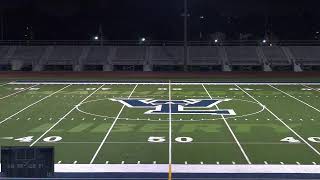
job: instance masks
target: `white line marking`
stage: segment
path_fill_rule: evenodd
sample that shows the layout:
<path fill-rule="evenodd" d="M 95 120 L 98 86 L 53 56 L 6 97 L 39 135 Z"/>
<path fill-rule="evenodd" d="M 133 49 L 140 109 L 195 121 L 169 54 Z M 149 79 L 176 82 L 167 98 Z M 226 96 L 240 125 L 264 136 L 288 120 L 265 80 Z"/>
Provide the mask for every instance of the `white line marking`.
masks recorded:
<path fill-rule="evenodd" d="M 238 146 L 243 155 L 246 160 L 248 164 L 251 164 L 251 162 L 249 158 L 244 150 L 242 146 L 238 140 L 236 136 L 230 126 L 227 121 L 223 115 L 220 116 L 223 118 L 223 119 L 227 127 L 232 135 Z M 214 99 L 212 97 L 206 88 L 204 84 L 202 84 L 203 87 L 206 92 L 210 98 L 210 99 Z M 219 111 L 219 108 L 216 104 L 216 107 Z"/>
<path fill-rule="evenodd" d="M 109 164 L 109 161 L 106 161 L 105 164 Z"/>
<path fill-rule="evenodd" d="M 101 88 L 105 85 L 100 86 L 97 90 L 94 91 L 88 96 L 79 103 L 74 107 L 67 113 L 62 117 L 52 126 L 37 139 L 29 146 L 32 147 L 34 145 L 41 139 L 56 126 L 63 120 L 72 112 L 80 105 L 89 98 Z"/>
<path fill-rule="evenodd" d="M 39 100 L 31 104 L 24 108 L 12 115 L 8 117 L 2 121 L 1 120 L 0 125 L 13 117 L 27 109 L 33 106 L 46 99 L 52 96 L 57 93 L 58 93 L 63 90 L 72 85 L 68 85 L 59 90 Z"/>
<path fill-rule="evenodd" d="M 279 91 L 279 92 L 283 92 L 281 93 L 285 94 L 290 97 L 302 103 L 315 110 L 319 112 L 320 112 L 320 110 L 316 108 L 301 100 L 283 91 L 269 84 L 268 83 L 269 86 Z"/>
<path fill-rule="evenodd" d="M 62 161 L 58 161 L 58 164 L 61 164 Z"/>
<path fill-rule="evenodd" d="M 46 81 L 48 82 L 42 81 L 43 82 L 38 81 L 40 82 L 11 82 L 7 84 L 11 84 L 15 85 L 20 84 L 36 84 L 55 85 L 71 84 L 78 85 L 103 85 L 101 84 L 108 85 L 137 85 L 135 84 L 142 85 L 168 85 L 168 82 L 161 82 L 157 83 L 147 82 L 103 82 L 89 82 L 91 81 L 85 82 L 54 82 Z M 302 85 L 320 85 L 320 83 L 242 83 L 240 82 L 236 84 L 243 85 L 264 85 L 268 84 L 279 85 L 297 85 L 295 86 Z M 197 83 L 193 82 L 171 82 L 172 85 L 199 85 L 203 84 L 208 85 L 231 85 L 235 83 L 222 83 L 202 82 Z"/>
<path fill-rule="evenodd" d="M 320 155 L 320 152 L 310 144 L 301 136 L 290 127 L 275 114 L 267 107 L 265 105 L 265 109 L 270 113 L 276 118 L 285 126 L 293 133 L 298 137 L 307 145 L 317 154 Z M 260 102 L 251 95 L 236 84 L 234 85 L 236 86 L 246 94 L 250 97 L 257 102 L 262 105 L 262 103 Z"/>
<path fill-rule="evenodd" d="M 264 164 L 268 165 L 268 162 L 266 161 L 264 161 Z"/>
<path fill-rule="evenodd" d="M 0 97 L 0 100 L 10 97 L 17 94 L 28 90 L 34 87 L 38 86 L 38 84 L 34 85 L 30 87 L 24 89 L 16 92 L 3 97 Z"/>
<path fill-rule="evenodd" d="M 317 165 L 317 163 L 316 162 L 312 162 L 313 165 Z"/>
<path fill-rule="evenodd" d="M 77 164 L 77 161 L 74 161 L 73 164 Z"/>
<path fill-rule="evenodd" d="M 171 98 L 172 100 L 171 93 L 171 82 L 170 80 L 168 85 L 169 87 L 169 92 L 168 90 L 169 94 L 169 150 L 168 148 L 169 157 L 168 162 L 169 160 L 168 164 L 169 162 L 169 173 L 171 173 L 170 170 L 171 172 L 172 156 L 172 119 L 171 104 Z"/>
<path fill-rule="evenodd" d="M 122 112 L 125 107 L 125 105 L 123 105 L 115 119 L 112 124 L 102 141 L 99 146 L 95 153 L 90 162 L 90 164 L 92 164 L 96 158 L 102 147 L 106 141 L 108 137 L 116 123 Z M 128 97 L 129 100 L 130 98 L 134 92 L 135 90 L 138 86 L 138 85 L 137 83 Z"/>

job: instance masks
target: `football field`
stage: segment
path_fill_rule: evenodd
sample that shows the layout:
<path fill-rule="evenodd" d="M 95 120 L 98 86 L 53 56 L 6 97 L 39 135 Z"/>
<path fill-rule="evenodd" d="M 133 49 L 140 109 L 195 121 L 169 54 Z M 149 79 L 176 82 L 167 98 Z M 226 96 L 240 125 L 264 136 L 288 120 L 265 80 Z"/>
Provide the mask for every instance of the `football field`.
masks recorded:
<path fill-rule="evenodd" d="M 168 165 L 183 165 L 184 169 L 192 165 L 198 165 L 202 167 L 230 165 L 306 165 L 315 166 L 320 163 L 320 84 L 314 83 L 232 83 L 150 82 L 36 82 L 18 81 L 16 82 L 3 82 L 0 86 L 0 146 L 55 146 L 55 163 L 68 166 L 85 165 L 91 164 L 109 166 L 114 168 L 127 167 L 128 173 L 135 168 L 141 168 L 146 171 L 168 171 Z"/>

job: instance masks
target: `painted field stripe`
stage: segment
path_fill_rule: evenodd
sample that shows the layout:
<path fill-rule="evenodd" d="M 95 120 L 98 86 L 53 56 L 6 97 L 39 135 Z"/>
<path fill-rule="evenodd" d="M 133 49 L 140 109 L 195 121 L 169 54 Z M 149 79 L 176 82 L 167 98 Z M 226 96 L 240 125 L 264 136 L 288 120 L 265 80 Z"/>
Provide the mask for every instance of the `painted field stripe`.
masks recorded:
<path fill-rule="evenodd" d="M 300 102 L 313 109 L 317 111 L 318 112 L 320 112 L 320 110 L 311 105 L 310 105 L 307 103 L 289 94 L 273 86 L 269 84 L 268 83 L 269 86 L 279 91 L 279 92 L 283 92 L 281 93 L 285 94 L 290 97 Z"/>
<path fill-rule="evenodd" d="M 237 144 L 239 148 L 242 153 L 242 154 L 246 160 L 248 164 L 251 164 L 251 162 L 245 151 L 240 143 L 238 139 L 234 133 L 232 129 L 226 119 L 225 119 L 224 115 L 221 115 L 221 116 L 223 119 L 228 129 L 232 135 Z M 206 88 L 205 85 L 202 84 L 203 87 L 206 92 L 210 98 L 210 99 L 214 99 L 212 97 Z M 218 105 L 215 105 L 218 110 L 219 110 L 219 109 Z"/>
<path fill-rule="evenodd" d="M 315 91 L 320 92 L 320 89 L 316 89 L 309 86 L 303 84 L 302 86 L 309 88 Z"/>
<path fill-rule="evenodd" d="M 56 91 L 53 93 L 35 102 L 20 110 L 12 115 L 8 117 L 2 121 L 1 120 L 0 125 L 5 122 L 9 120 L 11 118 L 22 112 L 31 107 L 50 97 L 69 87 L 70 86 L 72 85 L 68 85 L 64 87 L 57 91 Z"/>
<path fill-rule="evenodd" d="M 3 97 L 0 97 L 0 100 L 10 97 L 17 94 L 25 91 L 30 89 L 39 85 L 40 84 L 36 84 L 36 85 L 31 86 L 27 88 L 16 92 Z"/>
<path fill-rule="evenodd" d="M 168 160 L 169 165 L 168 170 L 168 180 L 171 180 L 172 178 L 172 120 L 171 103 L 171 98 L 172 100 L 171 93 L 171 82 L 169 79 L 169 85 L 168 83 L 169 88 L 169 92 L 168 90 L 169 96 L 169 147 L 168 151 L 169 155 Z"/>
<path fill-rule="evenodd" d="M 98 148 L 92 158 L 90 162 L 90 164 L 92 164 L 96 158 L 100 151 L 102 147 L 105 143 L 108 137 L 120 116 L 122 112 L 125 107 L 125 105 L 123 105 L 115 119 L 112 124 L 105 136 L 101 142 Z M 130 98 L 134 92 L 135 90 L 138 86 L 138 85 L 137 83 L 128 97 L 127 99 L 131 99 Z"/>
<path fill-rule="evenodd" d="M 104 86 L 103 84 L 102 86 L 101 86 L 94 91 L 88 96 L 79 103 L 74 107 L 67 113 L 62 117 L 52 126 L 37 139 L 29 146 L 31 147 L 33 146 L 41 139 L 56 126 L 63 120 L 72 112 L 80 105 L 94 94 Z"/>
<path fill-rule="evenodd" d="M 285 126 L 293 133 L 298 137 L 307 145 L 317 154 L 320 156 L 320 152 L 315 148 L 307 141 L 295 131 L 283 121 L 275 114 L 267 107 L 265 105 L 265 109 L 270 113 L 279 121 Z M 236 84 L 234 85 L 236 86 L 242 91 L 258 103 L 262 105 L 262 103 L 260 102 L 247 92 L 241 88 L 241 87 Z"/>

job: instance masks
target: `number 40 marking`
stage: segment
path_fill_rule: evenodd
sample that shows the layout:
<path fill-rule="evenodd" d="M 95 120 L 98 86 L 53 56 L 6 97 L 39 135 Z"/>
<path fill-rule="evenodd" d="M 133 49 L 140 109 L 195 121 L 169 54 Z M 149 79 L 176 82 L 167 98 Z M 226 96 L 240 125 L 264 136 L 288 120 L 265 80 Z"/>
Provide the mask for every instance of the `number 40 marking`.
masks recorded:
<path fill-rule="evenodd" d="M 45 142 L 57 142 L 63 139 L 61 138 L 63 137 L 57 136 L 49 136 L 51 137 L 47 137 L 42 140 Z M 21 142 L 26 142 L 24 143 L 31 142 L 33 141 L 33 137 L 35 136 L 25 136 L 27 137 L 23 137 L 15 139 L 14 140 Z"/>
<path fill-rule="evenodd" d="M 286 137 L 286 138 L 279 140 L 282 142 L 297 143 L 301 143 L 301 141 L 297 139 L 296 139 L 293 137 Z M 320 137 L 309 137 L 308 139 L 310 142 L 319 143 L 320 143 Z"/>

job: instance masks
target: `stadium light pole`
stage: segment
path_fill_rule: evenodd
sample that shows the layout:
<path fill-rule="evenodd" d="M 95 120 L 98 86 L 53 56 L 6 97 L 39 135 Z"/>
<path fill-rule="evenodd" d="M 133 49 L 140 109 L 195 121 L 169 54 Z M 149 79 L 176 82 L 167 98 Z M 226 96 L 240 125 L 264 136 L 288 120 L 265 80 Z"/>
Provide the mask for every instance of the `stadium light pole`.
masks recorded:
<path fill-rule="evenodd" d="M 188 0 L 184 0 L 184 71 L 188 71 L 187 65 L 188 51 L 187 53 L 188 49 L 188 29 L 187 31 L 188 23 Z"/>

